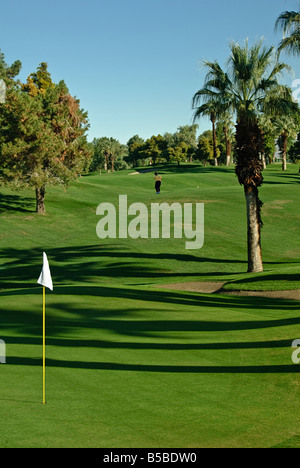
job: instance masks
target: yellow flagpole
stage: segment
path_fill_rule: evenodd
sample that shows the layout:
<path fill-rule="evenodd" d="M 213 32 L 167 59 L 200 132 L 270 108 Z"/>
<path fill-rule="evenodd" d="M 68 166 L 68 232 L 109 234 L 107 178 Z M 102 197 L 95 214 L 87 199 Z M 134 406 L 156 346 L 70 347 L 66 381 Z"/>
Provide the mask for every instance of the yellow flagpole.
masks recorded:
<path fill-rule="evenodd" d="M 45 287 L 43 287 L 43 404 L 45 404 Z"/>

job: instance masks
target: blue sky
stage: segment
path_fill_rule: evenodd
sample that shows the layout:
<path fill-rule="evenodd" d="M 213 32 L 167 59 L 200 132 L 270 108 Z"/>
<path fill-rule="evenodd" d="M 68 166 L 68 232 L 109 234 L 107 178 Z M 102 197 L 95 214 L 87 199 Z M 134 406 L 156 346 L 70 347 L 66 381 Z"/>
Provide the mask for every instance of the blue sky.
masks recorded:
<path fill-rule="evenodd" d="M 0 47 L 8 64 L 19 58 L 23 66 L 20 79 L 25 82 L 27 77 L 43 61 L 48 63 L 48 68 L 54 81 L 64 80 L 72 95 L 80 99 L 81 106 L 88 111 L 90 123 L 89 140 L 104 136 L 113 137 L 125 144 L 131 136 L 137 134 L 146 139 L 153 135 L 175 132 L 178 126 L 192 124 L 193 113 L 191 103 L 193 94 L 202 87 L 205 71 L 201 66 L 202 60 L 217 60 L 223 66 L 228 56 L 230 41 L 242 42 L 248 37 L 250 44 L 263 37 L 267 45 L 278 45 L 282 34 L 274 32 L 274 24 L 280 13 L 286 10 L 297 10 L 299 2 L 295 0 L 213 0 L 80 0 L 9 0 L 0 6 L 1 27 L 0 32 Z M 282 59 L 293 67 L 294 76 L 287 76 L 285 82 L 291 87 L 294 79 L 300 78 L 300 59 L 283 55 Z M 211 127 L 206 119 L 201 119 L 198 133 Z"/>

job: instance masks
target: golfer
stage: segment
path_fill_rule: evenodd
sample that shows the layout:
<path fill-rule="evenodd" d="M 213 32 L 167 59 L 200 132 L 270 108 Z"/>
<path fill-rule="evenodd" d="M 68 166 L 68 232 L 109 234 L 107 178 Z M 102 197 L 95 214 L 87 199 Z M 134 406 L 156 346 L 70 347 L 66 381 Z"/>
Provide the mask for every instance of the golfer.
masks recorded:
<path fill-rule="evenodd" d="M 160 190 L 162 178 L 156 171 L 155 174 L 154 178 L 155 180 L 155 184 L 156 194 L 159 194 L 160 192 Z"/>

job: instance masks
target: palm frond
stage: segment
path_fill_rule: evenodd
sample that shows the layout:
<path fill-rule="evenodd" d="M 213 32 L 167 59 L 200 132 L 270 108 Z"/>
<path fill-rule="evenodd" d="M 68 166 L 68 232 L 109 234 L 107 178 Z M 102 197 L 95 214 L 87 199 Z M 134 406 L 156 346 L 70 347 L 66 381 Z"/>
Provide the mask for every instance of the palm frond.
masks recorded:
<path fill-rule="evenodd" d="M 300 109 L 298 103 L 293 100 L 292 94 L 292 90 L 288 87 L 284 85 L 278 85 L 271 90 L 270 90 L 263 100 L 259 101 L 259 110 L 267 116 L 274 118 L 282 117 L 283 116 L 287 116 L 295 118 L 300 116 Z"/>
<path fill-rule="evenodd" d="M 283 49 L 284 50 L 289 54 L 294 55 L 298 55 L 300 52 L 300 28 L 298 31 L 298 29 L 295 31 L 289 36 L 285 38 L 279 43 L 278 50 L 280 53 Z"/>
<path fill-rule="evenodd" d="M 285 34 L 291 30 L 291 28 L 296 28 L 296 29 L 300 28 L 300 12 L 290 11 L 284 11 L 277 19 L 275 25 L 275 30 L 281 29 L 283 32 Z"/>

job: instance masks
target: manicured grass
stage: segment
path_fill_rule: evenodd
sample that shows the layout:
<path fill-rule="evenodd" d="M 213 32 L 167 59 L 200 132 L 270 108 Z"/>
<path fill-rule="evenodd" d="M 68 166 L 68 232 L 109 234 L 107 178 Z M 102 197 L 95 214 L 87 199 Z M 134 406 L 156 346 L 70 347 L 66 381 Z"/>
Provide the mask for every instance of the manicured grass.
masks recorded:
<path fill-rule="evenodd" d="M 127 194 L 129 202 L 156 203 L 158 198 L 153 189 L 153 172 L 128 176 L 129 172 L 83 176 L 65 192 L 55 187 L 48 189 L 46 201 L 47 216 L 36 216 L 33 195 L 29 190 L 16 193 L 1 188 L 0 211 L 0 263 L 1 283 L 0 338 L 6 341 L 6 364 L 0 364 L 0 415 L 3 422 L 0 431 L 0 447 L 300 447 L 299 433 L 292 416 L 298 413 L 299 365 L 293 364 L 291 342 L 299 336 L 299 303 L 293 300 L 204 294 L 162 289 L 161 284 L 188 281 L 223 281 L 227 289 L 277 290 L 299 288 L 299 177 L 297 166 L 289 166 L 286 174 L 282 173 L 279 166 L 269 166 L 265 174 L 265 183 L 260 192 L 263 202 L 263 255 L 265 271 L 258 275 L 247 275 L 246 218 L 243 191 L 237 182 L 233 168 L 205 168 L 189 165 L 180 168 L 173 166 L 160 168 L 163 178 L 160 202 L 205 202 L 205 242 L 202 250 L 185 250 L 185 239 L 98 239 L 96 233 L 96 206 L 103 201 L 118 204 L 119 194 Z M 47 251 L 54 284 L 54 293 L 47 292 L 47 344 L 46 405 L 42 406 L 41 289 L 36 283 L 41 269 L 42 251 Z"/>

